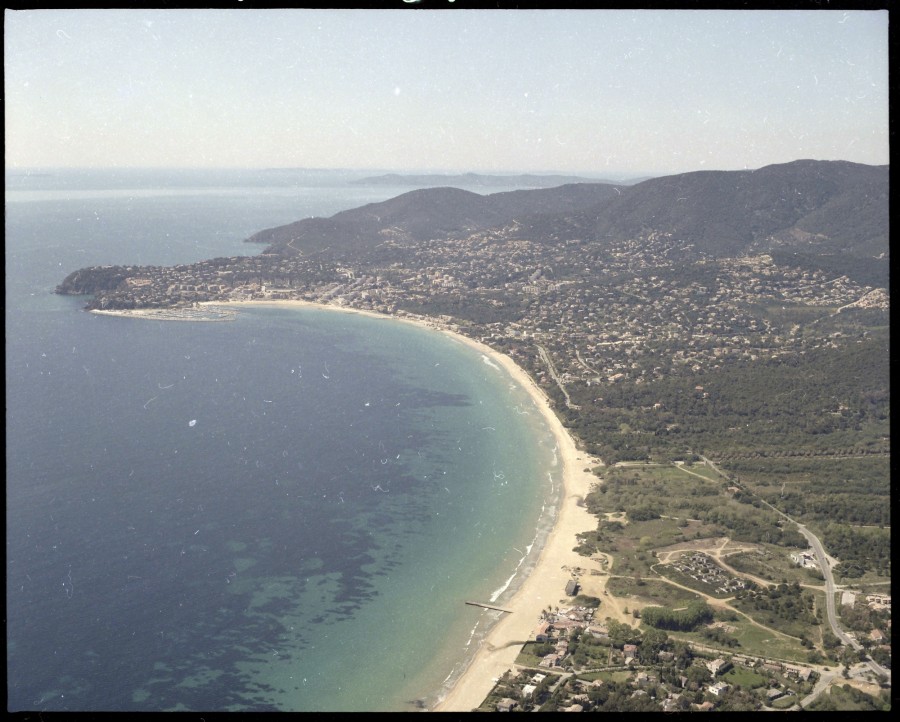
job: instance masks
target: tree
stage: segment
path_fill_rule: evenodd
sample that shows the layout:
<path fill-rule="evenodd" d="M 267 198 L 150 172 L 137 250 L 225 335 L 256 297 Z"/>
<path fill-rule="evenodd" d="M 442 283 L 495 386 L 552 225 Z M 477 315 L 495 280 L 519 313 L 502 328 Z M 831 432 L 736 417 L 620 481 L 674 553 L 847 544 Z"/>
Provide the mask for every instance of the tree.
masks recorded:
<path fill-rule="evenodd" d="M 697 664 L 693 664 L 685 670 L 684 675 L 690 682 L 695 683 L 699 686 L 702 686 L 712 681 L 712 677 L 709 671 L 704 665 Z"/>
<path fill-rule="evenodd" d="M 668 642 L 668 635 L 664 631 L 657 629 L 649 629 L 643 634 L 640 646 L 638 650 L 638 657 L 641 662 L 645 664 L 654 664 L 658 659 L 658 653 L 664 649 Z"/>
<path fill-rule="evenodd" d="M 684 669 L 690 666 L 693 661 L 693 653 L 690 647 L 686 642 L 676 641 L 673 647 L 673 651 L 675 655 L 675 660 L 676 666 L 680 669 Z"/>
<path fill-rule="evenodd" d="M 618 621 L 608 618 L 607 623 L 608 633 L 612 646 L 620 649 L 626 644 L 636 644 L 641 640 L 642 636 L 640 631 Z"/>

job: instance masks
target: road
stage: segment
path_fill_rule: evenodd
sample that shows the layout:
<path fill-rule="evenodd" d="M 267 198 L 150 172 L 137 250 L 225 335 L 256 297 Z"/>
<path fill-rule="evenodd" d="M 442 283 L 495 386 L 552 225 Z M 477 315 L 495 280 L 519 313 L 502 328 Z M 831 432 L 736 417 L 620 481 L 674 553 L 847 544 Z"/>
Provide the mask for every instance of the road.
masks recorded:
<path fill-rule="evenodd" d="M 558 375 L 551 359 L 546 349 L 542 345 L 537 345 L 540 357 L 548 368 L 550 374 L 564 396 L 567 407 L 573 409 L 578 409 L 581 407 L 572 403 L 568 393 L 562 381 Z"/>
<path fill-rule="evenodd" d="M 810 704 L 832 683 L 833 679 L 837 676 L 837 672 L 833 670 L 825 671 L 820 669 L 818 678 L 811 693 L 802 699 L 792 710 L 803 709 Z"/>

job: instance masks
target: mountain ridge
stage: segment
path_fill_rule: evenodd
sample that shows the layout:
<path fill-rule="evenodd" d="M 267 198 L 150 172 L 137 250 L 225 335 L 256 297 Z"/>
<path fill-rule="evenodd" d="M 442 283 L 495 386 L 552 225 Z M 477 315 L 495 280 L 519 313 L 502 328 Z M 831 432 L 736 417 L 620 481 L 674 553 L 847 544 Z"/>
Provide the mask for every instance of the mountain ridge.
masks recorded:
<path fill-rule="evenodd" d="M 362 252 L 388 240 L 411 243 L 442 237 L 458 237 L 491 230 L 502 237 L 512 234 L 537 242 L 558 243 L 573 240 L 598 241 L 645 237 L 651 233 L 672 235 L 692 247 L 695 255 L 719 257 L 771 252 L 829 259 L 830 266 L 846 256 L 871 266 L 862 273 L 875 278 L 885 277 L 889 253 L 889 165 L 872 166 L 844 161 L 823 161 L 803 159 L 752 170 L 729 171 L 698 171 L 648 179 L 631 186 L 600 183 L 568 184 L 550 188 L 507 191 L 484 195 L 452 187 L 419 188 L 387 200 L 343 211 L 326 219 L 312 218 L 260 231 L 246 241 L 267 244 L 267 254 Z"/>
<path fill-rule="evenodd" d="M 613 194 L 615 186 L 594 183 L 565 185 L 549 189 L 508 191 L 485 195 L 450 187 L 416 189 L 387 200 L 340 212 L 327 219 L 311 218 L 261 231 L 248 238 L 248 242 L 269 244 L 268 253 L 280 253 L 305 250 L 319 251 L 366 242 L 381 243 L 387 233 L 404 240 L 420 241 L 446 234 L 468 233 L 504 224 L 531 213 L 564 213 L 587 207 Z"/>
<path fill-rule="evenodd" d="M 783 245 L 792 246 L 790 236 L 820 235 L 839 244 L 825 244 L 830 252 L 838 251 L 841 244 L 874 243 L 888 245 L 888 166 L 868 166 L 841 161 L 799 160 L 746 171 L 702 171 L 650 179 L 625 190 L 620 196 L 602 207 L 585 212 L 596 212 L 595 238 L 635 235 L 644 227 L 680 235 L 713 255 L 745 251 L 756 252 Z M 874 213 L 881 222 L 872 226 L 864 216 Z M 839 208 L 846 212 L 834 213 Z"/>

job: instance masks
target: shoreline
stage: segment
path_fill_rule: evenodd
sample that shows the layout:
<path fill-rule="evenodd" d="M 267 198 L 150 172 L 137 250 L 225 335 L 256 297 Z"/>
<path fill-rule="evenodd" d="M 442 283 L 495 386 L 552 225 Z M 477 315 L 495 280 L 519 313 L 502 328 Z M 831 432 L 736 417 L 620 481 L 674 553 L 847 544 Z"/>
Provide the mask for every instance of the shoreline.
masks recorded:
<path fill-rule="evenodd" d="M 614 598 L 603 594 L 608 576 L 592 574 L 605 570 L 599 560 L 585 557 L 574 551 L 578 534 L 595 530 L 599 521 L 583 504 L 583 499 L 599 480 L 590 470 L 604 463 L 581 450 L 553 410 L 549 397 L 524 370 L 508 356 L 433 319 L 412 315 L 392 315 L 345 306 L 295 299 L 256 299 L 245 301 L 201 301 L 189 312 L 151 309 L 91 311 L 98 314 L 162 320 L 199 321 L 231 320 L 241 307 L 308 308 L 358 314 L 385 321 L 399 321 L 440 332 L 479 353 L 501 367 L 530 395 L 555 439 L 561 486 L 560 499 L 555 521 L 531 571 L 503 606 L 508 612 L 491 625 L 448 688 L 435 690 L 436 700 L 428 711 L 468 712 L 478 708 L 504 673 L 516 669 L 515 661 L 524 643 L 533 639 L 542 611 L 549 606 L 561 606 L 572 601 L 565 593 L 565 586 L 574 575 L 571 570 L 578 569 L 579 593 L 602 598 L 600 617 L 612 617 L 624 623 L 631 621 Z M 203 308 L 214 314 L 216 309 L 223 309 L 222 315 L 214 319 L 204 315 Z"/>
<path fill-rule="evenodd" d="M 473 711 L 483 702 L 499 677 L 512 668 L 523 644 L 532 639 L 542 611 L 549 605 L 556 606 L 572 600 L 564 594 L 566 585 L 573 576 L 571 569 L 581 569 L 578 579 L 581 593 L 603 598 L 600 615 L 628 621 L 611 597 L 603 597 L 607 576 L 590 574 L 603 568 L 599 562 L 574 551 L 578 534 L 595 530 L 599 520 L 583 506 L 583 499 L 599 479 L 590 470 L 603 465 L 602 461 L 580 450 L 553 410 L 549 398 L 530 376 L 509 357 L 480 342 L 452 330 L 438 322 L 414 316 L 397 316 L 343 306 L 325 304 L 302 300 L 254 300 L 229 302 L 202 302 L 200 306 L 238 308 L 247 305 L 322 309 L 355 313 L 387 321 L 402 321 L 444 333 L 483 355 L 506 370 L 513 380 L 530 394 L 556 440 L 562 490 L 556 518 L 534 567 L 515 592 L 503 605 L 509 612 L 492 625 L 449 689 L 438 691 L 441 695 L 430 711 Z"/>

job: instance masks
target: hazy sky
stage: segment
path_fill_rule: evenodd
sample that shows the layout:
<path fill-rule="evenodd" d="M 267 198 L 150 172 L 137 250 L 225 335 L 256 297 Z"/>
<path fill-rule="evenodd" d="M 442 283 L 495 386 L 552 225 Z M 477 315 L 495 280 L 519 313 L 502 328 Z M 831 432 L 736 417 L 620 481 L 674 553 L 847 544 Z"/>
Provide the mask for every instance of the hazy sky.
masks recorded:
<path fill-rule="evenodd" d="M 871 164 L 888 164 L 888 11 L 807 10 L 541 10 L 83 9 L 5 11 L 6 167 L 330 167 L 401 170 L 578 172 L 604 175 L 751 168 L 803 158 L 848 160 Z"/>

